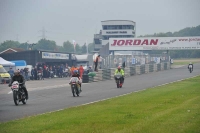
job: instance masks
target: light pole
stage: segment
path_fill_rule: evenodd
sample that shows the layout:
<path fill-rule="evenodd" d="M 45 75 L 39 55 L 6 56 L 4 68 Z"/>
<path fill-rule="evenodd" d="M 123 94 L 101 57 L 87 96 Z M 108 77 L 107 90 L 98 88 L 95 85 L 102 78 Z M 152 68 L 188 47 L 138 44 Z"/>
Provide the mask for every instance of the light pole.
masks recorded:
<path fill-rule="evenodd" d="M 29 41 L 26 42 L 27 48 L 28 51 L 28 43 Z"/>

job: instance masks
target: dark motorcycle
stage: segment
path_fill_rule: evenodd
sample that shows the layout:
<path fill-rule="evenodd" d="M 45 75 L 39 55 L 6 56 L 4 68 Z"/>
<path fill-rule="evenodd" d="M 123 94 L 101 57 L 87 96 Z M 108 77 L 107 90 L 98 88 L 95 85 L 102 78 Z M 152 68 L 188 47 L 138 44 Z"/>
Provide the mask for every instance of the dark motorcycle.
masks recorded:
<path fill-rule="evenodd" d="M 189 72 L 192 73 L 192 68 L 189 68 Z"/>
<path fill-rule="evenodd" d="M 13 93 L 13 99 L 16 106 L 20 103 L 18 102 L 23 102 L 21 103 L 26 104 L 27 100 L 26 101 L 26 96 L 24 90 L 23 88 L 22 90 L 21 83 L 17 82 L 19 81 L 14 81 L 12 84 L 11 89 Z"/>
<path fill-rule="evenodd" d="M 114 76 L 116 82 L 117 88 L 122 88 L 122 75 L 120 74 L 118 74 Z"/>
<path fill-rule="evenodd" d="M 76 93 L 77 96 L 79 96 L 81 92 L 80 88 L 80 84 L 79 86 L 80 82 L 79 79 L 77 77 L 73 77 L 70 79 L 70 83 L 69 83 L 71 86 L 72 93 L 74 98 Z"/>
<path fill-rule="evenodd" d="M 193 67 L 194 66 L 190 65 L 188 67 L 190 73 L 192 73 L 193 69 Z"/>

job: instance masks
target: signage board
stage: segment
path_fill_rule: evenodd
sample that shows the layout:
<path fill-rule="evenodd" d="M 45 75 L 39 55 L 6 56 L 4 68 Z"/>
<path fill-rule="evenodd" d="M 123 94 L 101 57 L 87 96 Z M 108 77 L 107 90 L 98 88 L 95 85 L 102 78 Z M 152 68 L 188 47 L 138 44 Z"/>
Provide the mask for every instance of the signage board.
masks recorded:
<path fill-rule="evenodd" d="M 197 37 L 165 37 L 139 38 L 109 38 L 109 50 L 121 50 L 119 51 L 126 50 L 164 50 L 181 50 L 196 49 L 200 49 L 200 36 L 195 36 Z"/>
<path fill-rule="evenodd" d="M 65 59 L 69 60 L 69 54 L 55 53 L 46 52 L 42 52 L 42 58 L 45 59 Z"/>

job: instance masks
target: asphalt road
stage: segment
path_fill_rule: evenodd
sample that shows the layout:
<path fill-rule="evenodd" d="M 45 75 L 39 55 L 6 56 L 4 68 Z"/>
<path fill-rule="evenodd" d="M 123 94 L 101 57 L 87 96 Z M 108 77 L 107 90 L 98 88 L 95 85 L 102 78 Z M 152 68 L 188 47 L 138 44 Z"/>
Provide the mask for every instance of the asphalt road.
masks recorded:
<path fill-rule="evenodd" d="M 82 87 L 83 92 L 81 93 L 79 97 L 73 97 L 71 91 L 69 84 L 69 78 L 61 79 L 47 79 L 40 81 L 27 81 L 26 83 L 29 93 L 29 99 L 26 105 L 21 104 L 17 106 L 14 104 L 11 90 L 8 86 L 4 84 L 0 85 L 0 122 L 4 122 L 22 118 L 24 117 L 31 116 L 44 113 L 49 112 L 80 105 L 113 97 L 133 92 L 160 85 L 171 82 L 191 77 L 195 76 L 200 75 L 200 64 L 195 64 L 194 66 L 195 70 L 191 73 L 187 70 L 187 66 L 185 66 L 178 68 L 163 71 L 150 73 L 141 75 L 137 75 L 130 77 L 125 78 L 125 82 L 122 88 L 117 88 L 113 80 L 103 81 L 83 84 Z"/>

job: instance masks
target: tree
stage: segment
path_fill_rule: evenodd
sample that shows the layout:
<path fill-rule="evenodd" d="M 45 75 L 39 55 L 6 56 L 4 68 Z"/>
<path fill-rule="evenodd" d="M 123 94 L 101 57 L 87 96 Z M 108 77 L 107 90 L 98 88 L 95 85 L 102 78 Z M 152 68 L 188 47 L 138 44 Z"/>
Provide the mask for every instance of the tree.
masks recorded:
<path fill-rule="evenodd" d="M 93 50 L 94 52 L 94 43 L 89 43 L 88 46 L 88 52 L 91 53 L 92 53 Z"/>
<path fill-rule="evenodd" d="M 74 52 L 74 47 L 72 43 L 68 41 L 63 43 L 63 48 L 65 52 Z"/>
<path fill-rule="evenodd" d="M 82 54 L 81 48 L 79 44 L 76 44 L 75 50 L 76 48 L 75 53 L 78 54 Z"/>
<path fill-rule="evenodd" d="M 34 49 L 50 50 L 55 51 L 57 47 L 56 42 L 54 41 L 43 39 L 39 40 L 38 42 L 34 47 Z"/>
<path fill-rule="evenodd" d="M 3 41 L 5 42 L 1 43 L 0 47 L 0 51 L 3 51 L 9 48 L 18 48 L 20 44 L 18 41 L 6 40 L 8 41 Z"/>
<path fill-rule="evenodd" d="M 81 52 L 82 54 L 86 54 L 87 52 L 87 47 L 85 43 L 81 48 Z"/>

